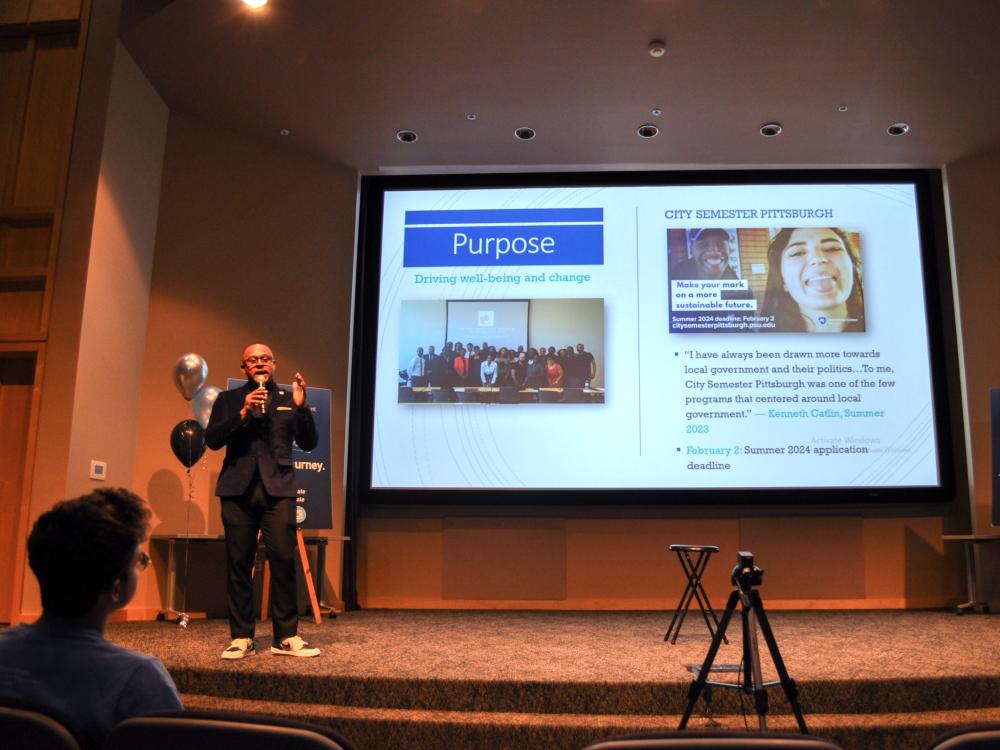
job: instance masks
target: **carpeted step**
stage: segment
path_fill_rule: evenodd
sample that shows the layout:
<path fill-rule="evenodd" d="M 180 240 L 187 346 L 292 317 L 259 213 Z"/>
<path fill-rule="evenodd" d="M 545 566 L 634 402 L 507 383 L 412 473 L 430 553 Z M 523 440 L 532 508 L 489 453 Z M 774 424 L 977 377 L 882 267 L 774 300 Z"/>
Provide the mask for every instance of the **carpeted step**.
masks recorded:
<path fill-rule="evenodd" d="M 464 748 L 518 748 L 522 750 L 577 750 L 598 739 L 621 734 L 676 730 L 681 716 L 670 714 L 663 715 L 548 713 L 489 711 L 454 711 L 381 708 L 225 698 L 213 695 L 183 694 L 184 705 L 191 708 L 254 713 L 287 717 L 332 726 L 365 750 L 460 750 Z M 947 731 L 983 721 L 1000 721 L 1000 708 L 981 708 L 960 710 L 892 713 L 804 714 L 810 733 L 833 740 L 846 750 L 917 750 Z M 757 729 L 757 716 L 748 705 L 748 715 L 724 714 L 713 717 L 724 729 Z M 791 714 L 768 714 L 768 729 L 775 731 L 798 731 Z M 693 716 L 688 727 L 693 731 L 706 728 L 707 721 L 701 714 Z"/>
<path fill-rule="evenodd" d="M 654 715 L 683 713 L 687 704 L 690 679 L 670 682 L 569 682 L 458 680 L 342 676 L 256 669 L 234 669 L 230 664 L 218 667 L 183 667 L 167 663 L 180 692 L 248 700 L 272 700 L 361 707 L 435 711 Z M 812 680 L 798 683 L 802 708 L 815 713 L 832 714 L 893 712 L 898 713 L 1000 707 L 1000 676 L 943 676 L 902 679 Z M 739 690 L 714 688 L 710 699 L 719 713 L 740 713 L 742 702 L 750 702 Z M 790 711 L 780 686 L 768 691 L 776 714 Z M 734 675 L 724 675 L 723 681 L 732 681 Z"/>

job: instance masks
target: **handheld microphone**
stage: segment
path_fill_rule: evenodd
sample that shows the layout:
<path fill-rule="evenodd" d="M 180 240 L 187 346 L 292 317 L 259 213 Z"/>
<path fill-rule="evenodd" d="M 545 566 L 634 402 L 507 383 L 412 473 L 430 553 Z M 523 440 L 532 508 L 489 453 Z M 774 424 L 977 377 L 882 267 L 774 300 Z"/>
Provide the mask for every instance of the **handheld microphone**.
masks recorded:
<path fill-rule="evenodd" d="M 265 388 L 265 383 L 267 379 L 265 375 L 259 375 L 254 378 L 258 384 L 259 388 Z M 261 415 L 266 414 L 266 400 L 260 404 L 260 411 Z"/>

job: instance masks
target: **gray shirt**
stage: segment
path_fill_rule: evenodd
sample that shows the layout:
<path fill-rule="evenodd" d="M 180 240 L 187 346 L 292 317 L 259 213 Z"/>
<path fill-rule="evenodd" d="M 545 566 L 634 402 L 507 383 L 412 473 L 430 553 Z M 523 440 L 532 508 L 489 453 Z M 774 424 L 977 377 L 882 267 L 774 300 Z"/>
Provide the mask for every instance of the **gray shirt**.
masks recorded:
<path fill-rule="evenodd" d="M 177 710 L 182 707 L 175 685 L 160 660 L 155 657 L 113 645 L 95 630 L 73 627 L 43 619 L 33 624 L 20 625 L 0 633 L 0 703 L 5 700 L 53 714 L 73 723 L 70 728 L 86 748 L 100 748 L 114 725 L 128 718 L 153 711 Z"/>

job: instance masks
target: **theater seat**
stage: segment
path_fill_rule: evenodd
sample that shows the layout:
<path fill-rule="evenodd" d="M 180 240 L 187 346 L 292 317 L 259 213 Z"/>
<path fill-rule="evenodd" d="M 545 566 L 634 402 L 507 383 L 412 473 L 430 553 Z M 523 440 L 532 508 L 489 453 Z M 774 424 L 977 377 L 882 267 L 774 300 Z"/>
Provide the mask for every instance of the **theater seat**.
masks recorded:
<path fill-rule="evenodd" d="M 329 728 L 286 719 L 259 715 L 203 711 L 178 711 L 129 719 L 116 726 L 109 736 L 106 750 L 241 750 L 355 750 L 350 742 Z"/>
<path fill-rule="evenodd" d="M 1000 746 L 1000 724 L 993 723 L 972 726 L 949 733 L 939 738 L 929 746 L 930 750 L 994 750 Z"/>
<path fill-rule="evenodd" d="M 676 731 L 674 732 L 637 734 L 606 739 L 590 745 L 585 750 L 842 750 L 839 746 L 829 741 L 809 735 L 762 732 L 694 731 Z"/>
<path fill-rule="evenodd" d="M 0 707 L 0 746 L 14 748 L 26 748 L 30 750 L 80 750 L 79 744 L 63 724 L 44 714 L 22 708 Z"/>

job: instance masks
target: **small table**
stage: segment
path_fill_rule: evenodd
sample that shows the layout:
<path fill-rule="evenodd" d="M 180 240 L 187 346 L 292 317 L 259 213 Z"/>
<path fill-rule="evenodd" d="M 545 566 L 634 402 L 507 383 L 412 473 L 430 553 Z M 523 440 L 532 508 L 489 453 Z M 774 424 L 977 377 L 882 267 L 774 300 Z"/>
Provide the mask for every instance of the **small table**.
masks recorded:
<path fill-rule="evenodd" d="M 962 614 L 967 610 L 975 613 L 978 607 L 982 613 L 989 613 L 989 603 L 978 600 L 978 591 L 975 560 L 975 546 L 1000 541 L 1000 535 L 985 535 L 969 534 L 967 535 L 943 535 L 942 540 L 948 542 L 960 542 L 964 544 L 966 563 L 966 576 L 969 601 L 957 605 L 957 614 Z"/>
<path fill-rule="evenodd" d="M 687 578 L 687 584 L 663 640 L 675 644 L 692 600 L 697 600 L 700 610 L 710 634 L 714 638 L 719 622 L 701 582 L 702 576 L 712 554 L 719 551 L 718 545 L 693 545 L 671 544 L 669 550 L 676 553 L 681 566 Z M 728 639 L 722 638 L 728 645 Z"/>

